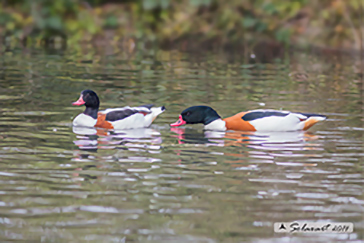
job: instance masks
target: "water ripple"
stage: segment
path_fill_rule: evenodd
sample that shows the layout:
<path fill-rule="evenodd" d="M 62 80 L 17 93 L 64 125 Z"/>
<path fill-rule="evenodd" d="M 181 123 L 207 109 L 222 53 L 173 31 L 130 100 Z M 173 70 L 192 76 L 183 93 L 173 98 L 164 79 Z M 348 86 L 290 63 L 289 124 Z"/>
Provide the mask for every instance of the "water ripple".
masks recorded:
<path fill-rule="evenodd" d="M 289 55 L 272 63 L 246 63 L 240 55 L 202 54 L 145 49 L 131 53 L 122 50 L 102 52 L 96 48 L 81 52 L 68 50 L 61 54 L 48 55 L 36 49 L 25 56 L 20 52 L 2 59 L 1 81 L 0 154 L 0 241 L 49 242 L 316 242 L 360 242 L 363 237 L 363 176 L 361 163 L 363 155 L 363 128 L 359 93 L 351 69 L 355 60 L 350 58 L 337 65 L 336 60 L 330 60 L 305 53 Z M 268 108 L 324 113 L 329 119 L 313 127 L 309 132 L 269 133 L 229 131 L 225 132 L 203 131 L 201 126 L 193 125 L 182 128 L 171 128 L 167 125 L 175 120 L 180 112 L 189 105 L 210 104 L 224 117 L 249 109 Z M 70 104 L 85 87 L 97 90 L 103 108 L 152 103 L 167 106 L 167 111 L 159 116 L 150 128 L 120 131 L 72 127 L 72 119 L 83 110 Z M 273 233 L 272 228 L 275 221 L 297 221 L 355 222 L 355 232 L 351 234 L 287 235 Z M 345 76 L 345 82 L 339 84 L 336 76 Z"/>

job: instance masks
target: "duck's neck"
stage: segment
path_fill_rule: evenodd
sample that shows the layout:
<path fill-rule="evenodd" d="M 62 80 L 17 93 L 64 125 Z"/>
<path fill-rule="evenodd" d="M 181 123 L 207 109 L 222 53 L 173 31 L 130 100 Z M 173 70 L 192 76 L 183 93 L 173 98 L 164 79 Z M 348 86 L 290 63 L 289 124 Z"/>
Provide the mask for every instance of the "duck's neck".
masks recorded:
<path fill-rule="evenodd" d="M 98 112 L 98 108 L 90 107 L 86 107 L 85 111 L 83 113 L 86 115 L 90 116 L 95 119 L 97 119 Z"/>
<path fill-rule="evenodd" d="M 224 121 L 220 118 L 216 119 L 204 126 L 204 129 L 209 130 L 221 131 L 225 131 L 227 130 L 226 127 L 226 122 Z"/>
<path fill-rule="evenodd" d="M 220 119 L 221 121 L 221 118 L 216 111 L 209 107 L 209 109 L 205 111 L 204 116 L 203 122 L 202 122 L 205 126 L 208 125 L 213 122 Z"/>

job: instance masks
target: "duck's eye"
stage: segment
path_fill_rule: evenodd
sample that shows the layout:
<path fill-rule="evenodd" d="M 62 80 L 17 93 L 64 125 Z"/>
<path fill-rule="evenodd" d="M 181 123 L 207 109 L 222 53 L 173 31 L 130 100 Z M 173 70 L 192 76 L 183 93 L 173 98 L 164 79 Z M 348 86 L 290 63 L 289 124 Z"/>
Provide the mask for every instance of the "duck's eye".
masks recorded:
<path fill-rule="evenodd" d="M 192 113 L 190 112 L 188 112 L 184 115 L 188 116 Z"/>

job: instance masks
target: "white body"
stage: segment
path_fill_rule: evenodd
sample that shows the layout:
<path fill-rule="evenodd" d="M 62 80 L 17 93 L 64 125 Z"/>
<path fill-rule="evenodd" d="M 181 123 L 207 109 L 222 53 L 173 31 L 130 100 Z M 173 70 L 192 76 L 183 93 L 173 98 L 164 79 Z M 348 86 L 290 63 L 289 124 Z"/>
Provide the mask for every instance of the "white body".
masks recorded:
<path fill-rule="evenodd" d="M 269 116 L 256 119 L 249 121 L 250 124 L 253 125 L 256 131 L 263 132 L 277 132 L 296 131 L 303 130 L 305 123 L 312 119 L 316 121 L 322 121 L 327 118 L 320 116 L 313 116 L 309 117 L 309 118 L 302 114 L 285 111 L 276 111 L 279 112 L 289 114 L 286 116 Z M 226 123 L 223 119 L 218 119 L 208 124 L 203 127 L 207 130 L 222 131 L 226 131 Z M 274 111 L 272 110 L 253 110 L 249 112 L 260 111 Z"/>
<path fill-rule="evenodd" d="M 127 117 L 123 119 L 110 122 L 115 130 L 140 128 L 149 127 L 156 117 L 165 110 L 160 107 L 154 107 L 150 108 L 142 107 L 133 107 L 125 106 L 127 107 L 119 108 L 107 109 L 103 111 L 100 111 L 100 113 L 106 114 L 110 112 L 116 111 L 129 110 L 127 109 L 136 110 L 140 112 L 147 113 L 146 115 L 140 113 L 136 113 Z M 73 120 L 73 126 L 94 127 L 98 120 L 91 117 L 82 113 Z"/>
<path fill-rule="evenodd" d="M 307 120 L 313 119 L 319 121 L 325 120 L 326 118 L 319 116 L 313 116 L 309 117 L 309 118 L 302 114 L 297 113 L 285 112 L 283 113 L 289 113 L 288 115 L 283 117 L 281 116 L 272 116 L 256 119 L 248 122 L 254 126 L 257 131 L 266 132 L 276 131 L 274 132 L 296 131 L 303 130 L 304 126 L 305 128 L 305 123 L 309 121 Z"/>

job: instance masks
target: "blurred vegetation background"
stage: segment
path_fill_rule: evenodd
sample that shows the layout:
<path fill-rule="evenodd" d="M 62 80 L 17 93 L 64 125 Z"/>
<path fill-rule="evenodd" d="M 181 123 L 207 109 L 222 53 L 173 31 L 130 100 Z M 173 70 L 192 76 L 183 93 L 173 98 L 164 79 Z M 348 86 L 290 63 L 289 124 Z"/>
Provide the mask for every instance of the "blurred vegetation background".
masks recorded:
<path fill-rule="evenodd" d="M 359 50 L 363 44 L 364 26 L 364 19 L 363 0 L 237 0 L 222 1 L 216 0 L 108 0 L 2 0 L 0 4 L 0 32 L 2 42 L 20 41 L 24 44 L 35 43 L 50 44 L 58 41 L 70 44 L 84 42 L 106 43 L 104 41 L 123 41 L 132 45 L 137 40 L 157 42 L 163 44 L 182 44 L 186 41 L 196 43 L 215 43 L 219 44 L 234 43 L 241 44 L 258 42 L 262 41 L 276 43 L 291 43 L 302 46 L 311 45 Z"/>

